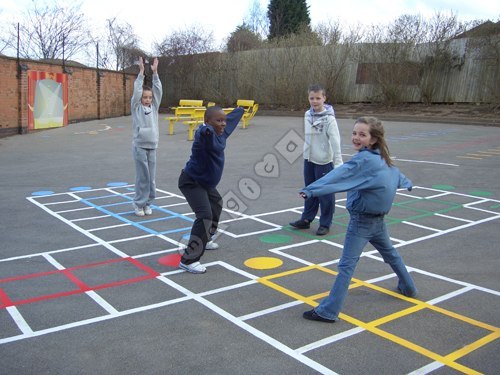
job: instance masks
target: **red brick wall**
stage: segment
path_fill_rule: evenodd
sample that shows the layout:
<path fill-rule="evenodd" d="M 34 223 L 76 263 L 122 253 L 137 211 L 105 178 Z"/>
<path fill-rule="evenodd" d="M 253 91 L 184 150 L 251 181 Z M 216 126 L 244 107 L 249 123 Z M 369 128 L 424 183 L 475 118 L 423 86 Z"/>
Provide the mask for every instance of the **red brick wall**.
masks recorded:
<path fill-rule="evenodd" d="M 73 73 L 68 75 L 68 102 L 69 122 L 122 116 L 130 114 L 130 101 L 133 91 L 133 83 L 136 77 L 134 74 L 124 74 L 116 71 L 100 70 L 99 79 L 97 69 L 68 66 L 65 69 L 70 69 Z M 0 56 L 0 137 L 15 134 L 26 131 L 27 127 L 27 104 L 28 92 L 26 72 L 21 72 L 18 80 L 18 64 L 15 58 Z M 62 65 L 50 64 L 29 60 L 21 60 L 20 63 L 25 65 L 31 70 L 59 73 L 63 71 Z M 100 89 L 98 96 L 98 80 Z"/>
<path fill-rule="evenodd" d="M 17 72 L 15 59 L 8 59 L 0 58 L 0 109 L 1 113 L 0 118 L 0 135 L 4 129 L 11 127 L 17 128 L 18 124 L 18 109 L 19 105 L 18 102 L 19 98 L 18 93 L 19 89 L 18 85 L 18 81 L 16 77 Z"/>

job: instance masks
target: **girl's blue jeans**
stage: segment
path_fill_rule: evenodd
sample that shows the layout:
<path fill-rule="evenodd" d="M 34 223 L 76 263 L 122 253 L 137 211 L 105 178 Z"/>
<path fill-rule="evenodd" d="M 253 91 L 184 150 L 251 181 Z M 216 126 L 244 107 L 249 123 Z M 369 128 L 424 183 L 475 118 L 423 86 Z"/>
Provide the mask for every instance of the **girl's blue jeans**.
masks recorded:
<path fill-rule="evenodd" d="M 328 297 L 321 301 L 320 305 L 315 308 L 316 313 L 325 319 L 337 320 L 346 298 L 350 282 L 355 270 L 356 265 L 365 246 L 369 242 L 377 249 L 383 258 L 385 263 L 388 263 L 399 279 L 397 287 L 402 294 L 409 297 L 413 297 L 418 293 L 413 280 L 409 274 L 401 257 L 397 251 L 392 245 L 384 220 L 383 215 L 378 216 L 362 214 L 351 214 L 351 216 L 346 235 L 343 251 L 338 267 L 338 275 Z"/>

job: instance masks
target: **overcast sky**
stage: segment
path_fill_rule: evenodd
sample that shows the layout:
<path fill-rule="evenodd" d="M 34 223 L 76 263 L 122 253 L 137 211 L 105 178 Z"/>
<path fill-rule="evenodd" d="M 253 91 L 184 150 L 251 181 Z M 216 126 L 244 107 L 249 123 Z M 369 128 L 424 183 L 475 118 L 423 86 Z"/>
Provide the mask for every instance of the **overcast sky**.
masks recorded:
<path fill-rule="evenodd" d="M 220 45 L 227 36 L 239 25 L 248 14 L 253 0 L 192 0 L 186 1 L 160 0 L 131 1 L 127 0 L 82 0 L 82 9 L 88 18 L 94 32 L 98 32 L 103 29 L 106 19 L 115 17 L 119 20 L 131 24 L 136 35 L 140 38 L 143 49 L 151 52 L 153 41 L 160 41 L 172 31 L 184 29 L 196 24 L 208 31 L 212 31 L 216 39 L 216 46 Z M 390 22 L 402 14 L 418 14 L 429 18 L 438 11 L 447 12 L 453 11 L 463 21 L 482 19 L 498 20 L 500 13 L 500 2 L 492 0 L 325 0 L 308 0 L 310 14 L 312 25 L 329 21 L 340 21 L 343 25 L 374 24 Z M 22 12 L 33 0 L 2 0 L 0 7 L 0 23 L 11 23 L 21 19 Z M 267 9 L 269 0 L 259 0 L 263 10 Z M 59 3 L 75 3 L 75 1 L 59 0 Z M 38 1 L 55 2 L 45 0 Z"/>

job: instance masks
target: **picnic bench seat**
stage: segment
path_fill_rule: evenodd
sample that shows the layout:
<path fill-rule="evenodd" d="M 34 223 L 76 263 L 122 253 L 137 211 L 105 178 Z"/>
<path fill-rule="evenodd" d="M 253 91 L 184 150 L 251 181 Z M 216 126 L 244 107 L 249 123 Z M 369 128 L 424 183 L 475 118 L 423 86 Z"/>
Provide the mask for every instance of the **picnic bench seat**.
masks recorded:
<path fill-rule="evenodd" d="M 180 99 L 179 102 L 179 106 L 182 107 L 203 107 L 203 100 L 184 99 Z"/>
<path fill-rule="evenodd" d="M 204 117 L 206 108 L 202 106 L 198 107 L 188 107 L 180 106 L 175 108 L 174 116 L 165 117 L 165 120 L 169 120 L 169 135 L 174 135 L 174 124 L 177 122 L 181 122 L 189 127 L 188 130 L 188 140 L 193 140 L 196 127 L 204 122 Z M 234 108 L 223 108 L 223 111 L 227 114 L 234 110 Z"/>
<path fill-rule="evenodd" d="M 245 111 L 245 112 L 242 118 L 242 128 L 245 129 L 248 125 L 250 121 L 255 115 L 258 109 L 259 105 L 252 100 L 241 99 L 237 100 L 237 107 L 243 107 Z"/>
<path fill-rule="evenodd" d="M 201 109 L 196 109 L 193 116 L 190 120 L 183 121 L 183 123 L 189 126 L 188 133 L 188 140 L 193 140 L 194 136 L 194 132 L 197 126 L 203 124 L 204 120 L 204 117 L 206 109 L 204 107 L 203 109 L 199 108 Z M 223 108 L 223 111 L 227 114 L 234 110 L 234 108 Z"/>
<path fill-rule="evenodd" d="M 169 121 L 169 135 L 174 135 L 174 123 L 193 119 L 197 111 L 201 110 L 205 111 L 205 107 L 200 106 L 196 107 L 179 106 L 175 108 L 174 115 L 175 116 L 171 116 L 164 118 Z"/>

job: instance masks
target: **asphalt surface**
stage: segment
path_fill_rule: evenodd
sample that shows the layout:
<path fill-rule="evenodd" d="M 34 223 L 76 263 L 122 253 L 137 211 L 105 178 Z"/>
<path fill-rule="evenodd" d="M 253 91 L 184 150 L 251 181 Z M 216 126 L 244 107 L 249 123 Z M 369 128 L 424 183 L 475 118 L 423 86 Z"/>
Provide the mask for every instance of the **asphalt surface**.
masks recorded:
<path fill-rule="evenodd" d="M 176 267 L 180 245 L 189 231 L 193 215 L 177 187 L 178 177 L 191 152 L 185 125 L 176 124 L 176 135 L 168 136 L 167 122 L 163 120 L 158 155 L 157 196 L 152 217 L 134 217 L 130 202 L 133 193 L 134 171 L 131 148 L 131 117 L 125 117 L 73 124 L 67 127 L 0 139 L 2 217 L 0 221 L 0 374 L 310 374 L 323 373 L 356 374 L 417 374 L 499 373 L 500 290 L 499 261 L 500 178 L 499 174 L 500 128 L 458 124 L 385 122 L 387 140 L 398 167 L 414 182 L 415 190 L 399 192 L 387 220 L 392 237 L 414 278 L 420 293 L 415 300 L 397 294 L 395 276 L 370 245 L 360 259 L 341 319 L 332 325 L 303 320 L 302 314 L 327 294 L 334 280 L 348 216 L 345 207 L 345 194 L 338 194 L 334 226 L 326 237 L 315 236 L 316 222 L 309 230 L 295 231 L 287 224 L 299 217 L 303 202 L 297 194 L 302 185 L 302 119 L 297 117 L 257 116 L 246 130 L 238 128 L 228 141 L 225 170 L 219 189 L 225 203 L 218 250 L 206 252 L 202 260 L 209 270 L 203 275 L 186 274 Z M 350 139 L 353 120 L 339 120 L 344 161 L 352 154 Z"/>

